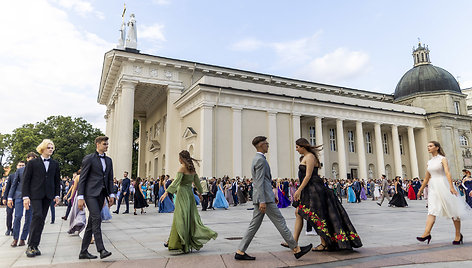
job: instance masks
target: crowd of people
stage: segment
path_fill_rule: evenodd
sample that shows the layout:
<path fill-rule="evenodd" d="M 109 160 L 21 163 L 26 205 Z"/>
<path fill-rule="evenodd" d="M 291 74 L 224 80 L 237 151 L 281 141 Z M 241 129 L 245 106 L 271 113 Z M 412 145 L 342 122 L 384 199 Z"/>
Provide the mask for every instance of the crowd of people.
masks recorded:
<path fill-rule="evenodd" d="M 50 157 L 56 148 L 51 140 L 44 140 L 37 148 L 38 155 L 32 151 L 26 157 L 26 161 L 18 162 L 16 171 L 0 181 L 2 203 L 7 206 L 7 230 L 5 235 L 13 235 L 12 247 L 28 245 L 26 255 L 31 258 L 40 255 L 39 245 L 47 214 L 51 210 L 51 224 L 55 223 L 55 206 L 64 205 L 68 207 L 62 219 L 69 222 L 69 234 L 79 233 L 82 242 L 79 259 L 93 259 L 98 257 L 88 253 L 89 244 L 95 243 L 101 259 L 112 255 L 104 247 L 101 231 L 101 223 L 112 219 L 111 206 L 117 205 L 113 213 L 118 214 L 121 206 L 125 206 L 124 214 L 130 213 L 129 206 L 133 203 L 134 215 L 145 214 L 149 204 L 154 204 L 159 213 L 174 213 L 171 231 L 168 240 L 163 244 L 171 250 L 180 250 L 185 253 L 199 249 L 211 239 L 216 239 L 218 234 L 203 224 L 196 207 L 200 205 L 202 211 L 220 209 L 225 209 L 252 201 L 254 205 L 247 210 L 254 210 L 253 218 L 235 254 L 236 260 L 255 260 L 246 252 L 266 213 L 285 241 L 281 245 L 291 249 L 297 259 L 310 251 L 335 251 L 362 247 L 361 240 L 342 205 L 343 199 L 350 203 L 357 203 L 371 199 L 381 206 L 386 197 L 392 207 L 408 207 L 407 200 L 427 199 L 428 215 L 424 234 L 416 239 L 430 242 L 432 229 L 437 215 L 452 218 L 456 231 L 453 244 L 462 244 L 463 236 L 460 232 L 460 218 L 472 212 L 472 178 L 469 170 L 463 170 L 463 179 L 452 180 L 446 160 L 440 144 L 433 141 L 428 144 L 428 151 L 434 156 L 429 162 L 425 178 L 403 179 L 398 176 L 389 181 L 384 174 L 378 179 L 335 179 L 320 177 L 317 169 L 322 165 L 318 159 L 319 147 L 311 146 L 305 138 L 296 141 L 296 150 L 301 154 L 298 178 L 272 178 L 265 154 L 268 150 L 267 137 L 257 136 L 252 143 L 257 151 L 251 167 L 252 178 L 238 177 L 207 178 L 198 176 L 193 163 L 199 163 L 185 150 L 180 152 L 179 160 L 182 165 L 173 180 L 168 174 L 155 178 L 129 178 L 129 173 L 125 171 L 122 178 L 114 178 L 112 160 L 105 153 L 108 148 L 108 138 L 101 136 L 96 138 L 97 151 L 84 158 L 81 168 L 70 177 L 60 177 L 59 163 Z M 320 236 L 320 244 L 314 248 L 311 244 L 300 248 L 298 241 L 304 222 Z M 296 207 L 296 219 L 292 234 L 279 210 L 290 206 Z M 24 222 L 22 232 L 20 228 L 23 216 Z"/>

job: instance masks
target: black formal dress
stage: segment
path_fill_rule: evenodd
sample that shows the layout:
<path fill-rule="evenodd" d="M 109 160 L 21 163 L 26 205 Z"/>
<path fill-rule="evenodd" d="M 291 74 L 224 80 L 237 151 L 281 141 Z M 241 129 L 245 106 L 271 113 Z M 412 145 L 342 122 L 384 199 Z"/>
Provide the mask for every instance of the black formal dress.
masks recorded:
<path fill-rule="evenodd" d="M 87 225 L 82 242 L 81 253 L 85 253 L 89 247 L 93 233 L 97 250 L 99 252 L 105 249 L 104 247 L 101 230 L 101 210 L 104 204 L 105 198 L 109 196 L 114 198 L 113 189 L 113 172 L 112 159 L 106 155 L 101 156 L 96 152 L 84 157 L 82 164 L 80 178 L 78 186 L 78 198 L 81 199 L 83 198 L 89 211 L 89 217 L 87 221 Z"/>
<path fill-rule="evenodd" d="M 59 163 L 51 158 L 42 160 L 44 159 L 41 157 L 30 160 L 26 165 L 22 181 L 22 197 L 29 197 L 31 206 L 30 209 L 33 209 L 33 213 L 28 242 L 28 246 L 33 247 L 37 247 L 39 246 L 42 233 L 44 227 L 45 219 L 52 201 L 56 197 L 60 196 L 60 184 L 61 184 Z M 46 165 L 48 166 L 46 171 Z"/>
<path fill-rule="evenodd" d="M 139 185 L 135 188 L 134 201 L 134 208 L 136 209 L 145 208 L 143 207 L 148 207 L 148 204 L 140 188 L 139 190 L 138 187 L 141 188 Z"/>
<path fill-rule="evenodd" d="M 404 207 L 408 206 L 407 202 L 404 196 L 405 196 L 405 191 L 404 193 L 402 186 L 401 188 L 402 183 L 401 181 L 395 186 L 396 188 L 396 192 L 389 203 L 389 205 L 391 205 L 397 207 Z"/>
<path fill-rule="evenodd" d="M 318 175 L 318 167 L 315 167 L 308 183 L 302 190 L 298 207 L 298 212 L 316 231 L 319 236 L 323 238 L 326 243 L 327 248 L 332 251 L 339 250 L 349 250 L 353 248 L 358 248 L 363 246 L 359 236 L 349 218 L 347 213 L 332 190 L 326 187 L 323 181 Z M 301 183 L 306 174 L 306 165 L 300 165 L 298 175 Z"/>

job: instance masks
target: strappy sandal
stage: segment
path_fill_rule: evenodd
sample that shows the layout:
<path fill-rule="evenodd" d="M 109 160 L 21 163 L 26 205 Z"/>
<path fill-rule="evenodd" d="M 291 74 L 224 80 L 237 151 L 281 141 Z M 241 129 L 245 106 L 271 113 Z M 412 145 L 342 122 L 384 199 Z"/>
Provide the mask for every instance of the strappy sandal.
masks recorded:
<path fill-rule="evenodd" d="M 312 249 L 312 251 L 327 251 L 328 249 L 328 247 L 326 245 L 320 244 L 319 245 Z"/>
<path fill-rule="evenodd" d="M 288 244 L 284 242 L 283 242 L 279 244 L 282 245 L 280 246 L 287 248 L 289 248 Z"/>

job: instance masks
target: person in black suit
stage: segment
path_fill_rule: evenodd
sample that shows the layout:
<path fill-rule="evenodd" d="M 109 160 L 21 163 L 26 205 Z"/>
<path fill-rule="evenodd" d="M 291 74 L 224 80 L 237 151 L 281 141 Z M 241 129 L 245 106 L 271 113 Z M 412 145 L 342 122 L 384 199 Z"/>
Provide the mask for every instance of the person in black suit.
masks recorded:
<path fill-rule="evenodd" d="M 237 181 L 236 183 L 235 179 L 232 179 L 231 193 L 233 198 L 234 204 L 234 206 L 237 206 L 239 202 L 238 203 L 238 198 L 237 194 L 238 188 Z"/>
<path fill-rule="evenodd" d="M 22 192 L 23 204 L 26 210 L 30 210 L 30 204 L 33 210 L 33 214 L 28 242 L 28 247 L 25 254 L 29 257 L 34 257 L 41 254 L 40 250 L 38 249 L 45 221 L 52 199 L 55 199 L 56 205 L 59 204 L 60 186 L 61 181 L 60 176 L 60 170 L 59 163 L 51 158 L 55 148 L 53 141 L 46 139 L 37 147 L 37 151 L 42 157 L 30 160 L 26 166 L 22 181 Z"/>
<path fill-rule="evenodd" d="M 6 225 L 7 229 L 5 233 L 6 237 L 12 234 L 13 230 L 12 226 L 13 218 L 14 207 L 13 206 L 11 207 L 7 206 L 6 209 Z M 7 199 L 11 186 L 15 173 L 9 175 L 2 198 L 3 202 L 3 206 L 7 204 Z M 0 195 L 1 193 L 1 187 L 0 189 Z"/>
<path fill-rule="evenodd" d="M 215 196 L 216 198 L 216 193 L 218 189 L 217 190 L 216 179 L 214 176 L 210 181 L 209 197 L 209 205 L 208 209 L 212 209 L 215 210 L 215 208 L 213 207 L 213 203 Z"/>
<path fill-rule="evenodd" d="M 124 171 L 124 177 L 121 184 L 121 194 L 118 200 L 117 207 L 118 208 L 114 211 L 112 212 L 118 214 L 121 203 L 124 197 L 125 201 L 126 207 L 125 213 L 124 211 L 123 214 L 128 214 L 129 212 L 129 201 L 130 189 L 129 191 L 130 185 L 130 180 L 128 177 L 128 172 L 126 171 Z"/>
<path fill-rule="evenodd" d="M 101 230 L 101 210 L 105 200 L 108 196 L 109 207 L 113 205 L 115 196 L 112 192 L 113 190 L 113 172 L 112 159 L 104 154 L 108 148 L 108 137 L 104 136 L 100 136 L 95 139 L 96 148 L 96 152 L 85 156 L 82 162 L 81 175 L 78 186 L 78 208 L 82 211 L 86 203 L 89 211 L 89 216 L 82 243 L 79 259 L 94 259 L 98 257 L 89 253 L 88 250 L 93 234 L 97 250 L 100 254 L 101 259 L 105 258 L 113 254 L 107 251 L 104 247 Z"/>

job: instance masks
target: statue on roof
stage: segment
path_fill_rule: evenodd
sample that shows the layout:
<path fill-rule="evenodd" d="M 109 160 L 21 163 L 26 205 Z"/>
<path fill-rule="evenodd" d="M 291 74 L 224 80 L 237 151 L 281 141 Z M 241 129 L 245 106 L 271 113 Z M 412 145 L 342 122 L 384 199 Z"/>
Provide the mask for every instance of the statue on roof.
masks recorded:
<path fill-rule="evenodd" d="M 126 40 L 125 48 L 136 49 L 137 49 L 137 33 L 135 16 L 136 15 L 132 14 L 130 15 L 130 19 L 127 24 L 128 28 L 128 34 Z"/>

